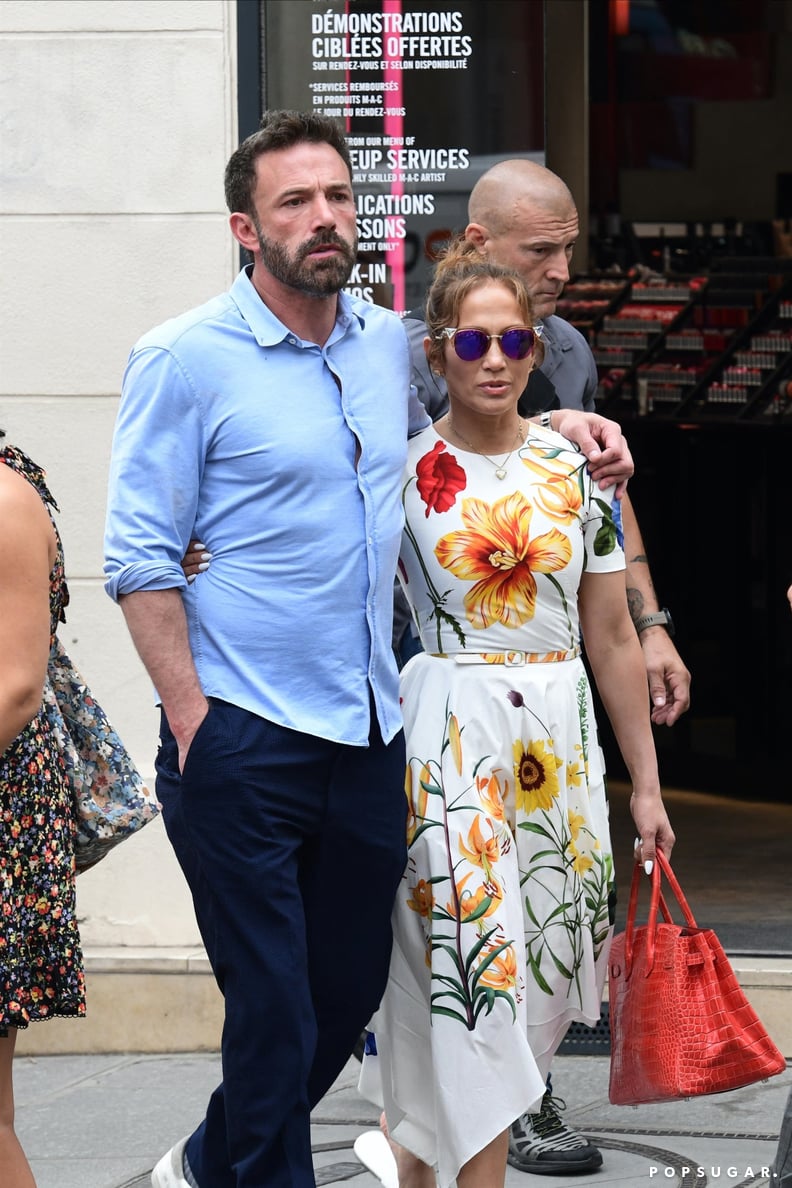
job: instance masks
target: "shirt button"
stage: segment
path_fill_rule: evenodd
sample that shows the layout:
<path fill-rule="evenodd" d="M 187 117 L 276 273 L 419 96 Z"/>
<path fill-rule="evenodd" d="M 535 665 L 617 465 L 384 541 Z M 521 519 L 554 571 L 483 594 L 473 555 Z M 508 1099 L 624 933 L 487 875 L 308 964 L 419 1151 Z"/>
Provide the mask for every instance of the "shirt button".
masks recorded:
<path fill-rule="evenodd" d="M 290 337 L 288 340 L 291 345 L 297 345 L 297 341 L 295 337 Z"/>

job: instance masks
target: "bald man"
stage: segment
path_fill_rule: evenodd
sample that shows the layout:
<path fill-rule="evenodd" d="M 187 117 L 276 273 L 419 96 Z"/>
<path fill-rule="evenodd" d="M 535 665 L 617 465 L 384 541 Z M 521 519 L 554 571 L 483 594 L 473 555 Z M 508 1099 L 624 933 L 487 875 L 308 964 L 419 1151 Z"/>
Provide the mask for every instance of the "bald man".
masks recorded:
<path fill-rule="evenodd" d="M 520 273 L 531 294 L 535 315 L 540 324 L 546 354 L 540 368 L 534 371 L 520 403 L 520 414 L 542 412 L 556 406 L 594 410 L 598 379 L 595 361 L 585 338 L 565 320 L 554 315 L 557 303 L 569 276 L 569 265 L 579 232 L 577 208 L 565 183 L 549 170 L 526 159 L 501 161 L 480 177 L 469 197 L 467 236 L 485 254 Z M 425 322 L 407 315 L 404 322 L 411 344 L 415 381 L 420 397 L 434 420 L 446 411 L 445 381 L 430 372 L 423 347 Z"/>
<path fill-rule="evenodd" d="M 481 176 L 470 194 L 466 236 L 487 256 L 519 273 L 528 287 L 545 350 L 541 368 L 533 371 L 518 406 L 523 416 L 559 407 L 594 410 L 598 380 L 596 365 L 588 342 L 573 326 L 555 314 L 557 302 L 569 277 L 569 267 L 579 232 L 578 213 L 570 191 L 562 179 L 544 167 L 524 159 L 502 160 Z M 641 535 L 629 498 L 623 497 L 622 508 L 628 605 L 643 649 L 654 723 L 672 725 L 689 706 L 690 675 L 670 639 L 673 628 L 668 610 L 661 609 L 655 593 Z M 603 1161 L 598 1149 L 562 1123 L 548 1088 L 539 1113 L 522 1115 L 511 1127 L 508 1162 L 522 1170 L 557 1175 L 596 1170 Z M 445 380 L 430 372 L 424 350 L 425 322 L 410 315 L 404 318 L 412 353 L 414 384 L 433 421 L 447 411 Z M 405 630 L 400 649 L 403 658 L 412 652 L 410 631 L 399 591 L 396 608 L 397 620 Z"/>

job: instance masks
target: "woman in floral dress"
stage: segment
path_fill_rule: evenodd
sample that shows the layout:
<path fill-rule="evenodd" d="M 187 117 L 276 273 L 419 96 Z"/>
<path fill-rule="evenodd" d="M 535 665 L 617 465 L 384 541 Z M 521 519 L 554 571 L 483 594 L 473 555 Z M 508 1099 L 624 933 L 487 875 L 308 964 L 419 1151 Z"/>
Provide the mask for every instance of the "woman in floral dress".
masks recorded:
<path fill-rule="evenodd" d="M 13 1127 L 12 1063 L 17 1029 L 54 1016 L 80 1016 L 85 1014 L 84 977 L 76 914 L 71 805 L 45 717 L 39 713 L 51 647 L 68 598 L 60 539 L 48 508 L 55 507 L 42 471 L 17 448 L 0 448 L 0 734 L 0 1102 L 0 1182 L 4 1188 L 35 1188 L 32 1174 Z"/>
<path fill-rule="evenodd" d="M 580 654 L 580 635 L 634 786 L 630 807 L 642 845 L 641 861 L 653 860 L 656 845 L 669 855 L 674 840 L 661 797 L 640 648 L 626 603 L 623 556 L 612 514 L 613 491 L 600 491 L 587 474 L 585 459 L 559 434 L 520 419 L 516 403 L 540 354 L 529 298 L 520 279 L 457 243 L 440 265 L 427 304 L 427 357 L 449 386 L 449 414 L 411 441 L 403 491 L 406 523 L 400 575 L 425 649 L 402 672 L 402 692 L 406 734 L 409 860 L 394 912 L 395 939 L 389 986 L 375 1025 L 383 1098 L 402 1188 L 434 1183 L 433 1164 L 441 1188 L 496 1188 L 504 1183 L 509 1124 L 541 1099 L 551 1059 L 571 1022 L 598 1023 L 611 929 L 613 872 L 604 771 L 587 675 Z"/>

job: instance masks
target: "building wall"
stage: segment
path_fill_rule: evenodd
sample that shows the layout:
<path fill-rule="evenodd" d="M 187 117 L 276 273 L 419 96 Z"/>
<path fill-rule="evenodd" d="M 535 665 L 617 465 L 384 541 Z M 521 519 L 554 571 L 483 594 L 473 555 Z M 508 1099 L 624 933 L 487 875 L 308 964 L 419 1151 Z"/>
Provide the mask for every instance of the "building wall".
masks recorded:
<path fill-rule="evenodd" d="M 236 144 L 236 6 L 233 0 L 5 0 L 0 7 L 0 120 L 0 428 L 46 468 L 60 516 L 72 602 L 61 638 L 147 777 L 152 779 L 158 727 L 149 682 L 132 648 L 120 612 L 102 590 L 102 541 L 110 444 L 124 364 L 133 341 L 151 326 L 226 289 L 239 261 L 227 224 L 222 183 L 224 164 Z M 198 941 L 189 898 L 159 820 L 79 879 L 83 945 L 191 945 Z"/>

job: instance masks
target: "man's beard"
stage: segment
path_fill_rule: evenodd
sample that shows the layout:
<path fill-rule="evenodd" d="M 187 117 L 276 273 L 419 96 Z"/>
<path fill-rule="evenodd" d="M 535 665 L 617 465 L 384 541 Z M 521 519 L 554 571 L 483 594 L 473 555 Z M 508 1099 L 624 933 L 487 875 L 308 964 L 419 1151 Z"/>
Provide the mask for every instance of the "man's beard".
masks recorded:
<path fill-rule="evenodd" d="M 355 262 L 357 247 L 357 235 L 351 244 L 344 240 L 334 231 L 328 231 L 318 234 L 300 246 L 292 257 L 284 246 L 265 237 L 256 221 L 256 229 L 262 262 L 270 273 L 281 283 L 310 296 L 323 297 L 339 292 L 349 279 Z M 306 259 L 313 250 L 326 245 L 333 245 L 340 249 L 341 254 L 306 263 Z"/>

